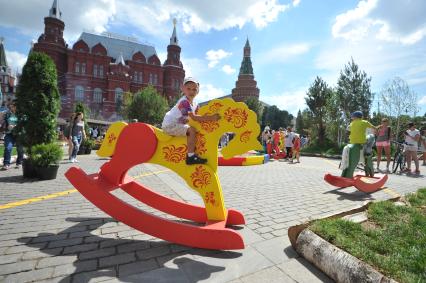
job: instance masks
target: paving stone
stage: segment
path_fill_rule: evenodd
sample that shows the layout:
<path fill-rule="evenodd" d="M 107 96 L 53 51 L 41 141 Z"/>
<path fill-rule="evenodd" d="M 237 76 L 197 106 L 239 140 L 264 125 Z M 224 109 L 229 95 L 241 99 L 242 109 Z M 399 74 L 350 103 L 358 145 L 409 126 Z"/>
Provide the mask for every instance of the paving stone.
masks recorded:
<path fill-rule="evenodd" d="M 138 273 L 142 273 L 151 270 L 159 268 L 159 266 L 155 260 L 153 259 L 149 259 L 149 260 L 133 262 L 131 263 L 119 265 L 118 269 L 118 273 L 119 277 L 123 277 L 134 274 Z"/>
<path fill-rule="evenodd" d="M 81 252 L 85 252 L 97 249 L 98 245 L 97 243 L 92 243 L 88 244 L 84 244 L 76 245 L 68 247 L 65 247 L 63 254 L 75 254 Z"/>
<path fill-rule="evenodd" d="M 110 266 L 127 263 L 131 262 L 136 261 L 135 253 L 133 252 L 131 253 L 129 253 L 119 254 L 107 257 L 101 258 L 99 260 L 99 267 L 103 268 L 104 267 Z"/>
<path fill-rule="evenodd" d="M 13 254 L 0 256 L 0 265 L 2 264 L 13 263 L 18 261 L 23 255 L 24 254 L 20 253 L 18 254 Z"/>
<path fill-rule="evenodd" d="M 99 269 L 95 271 L 78 273 L 73 276 L 73 278 L 72 282 L 100 282 L 105 281 L 109 279 L 114 278 L 117 276 L 117 271 L 113 268 L 109 269 Z M 127 281 L 130 282 L 132 281 Z"/>
<path fill-rule="evenodd" d="M 290 260 L 280 264 L 278 266 L 281 270 L 294 280 L 298 282 L 308 282 L 313 283 L 318 282 L 318 283 L 322 282 L 331 283 L 334 281 L 308 262 L 303 258 L 297 258 L 295 259 L 290 259 Z"/>
<path fill-rule="evenodd" d="M 79 261 L 72 263 L 68 263 L 57 266 L 54 268 L 53 277 L 54 277 L 73 274 L 85 271 L 89 271 L 96 270 L 97 268 L 97 260 L 88 260 L 84 261 Z"/>
<path fill-rule="evenodd" d="M 190 281 L 182 270 L 178 269 L 172 269 L 164 267 L 142 273 L 140 273 L 120 278 L 120 280 L 112 280 L 111 282 L 134 282 L 155 283 L 182 283 L 199 282 L 197 281 Z"/>
<path fill-rule="evenodd" d="M 137 251 L 136 254 L 139 259 L 143 259 L 143 260 L 152 258 L 167 254 L 171 251 L 170 250 L 168 246 L 161 246 L 159 247 L 155 247 L 140 251 Z"/>
<path fill-rule="evenodd" d="M 67 255 L 69 256 L 59 256 L 44 258 L 39 261 L 37 265 L 37 268 L 41 268 L 53 266 L 75 262 L 77 260 L 77 256 L 73 255 L 74 256 Z"/>
<path fill-rule="evenodd" d="M 109 248 L 99 249 L 87 252 L 83 252 L 79 254 L 79 258 L 80 260 L 96 258 L 109 256 L 115 254 L 116 252 L 116 251 L 115 247 L 113 247 Z"/>
<path fill-rule="evenodd" d="M 4 264 L 0 266 L 0 275 L 4 275 L 14 273 L 26 271 L 34 269 L 36 262 L 35 260 L 31 260 L 27 261 L 23 261 L 14 263 Z"/>
<path fill-rule="evenodd" d="M 253 244 L 253 248 L 254 248 L 271 261 L 277 264 L 281 263 L 292 258 L 300 257 L 298 255 L 292 248 L 288 237 L 277 237 L 279 238 L 274 238 Z"/>
<path fill-rule="evenodd" d="M 5 254 L 21 253 L 30 251 L 34 251 L 36 249 L 41 249 L 45 247 L 46 245 L 46 243 L 40 243 L 29 246 L 25 245 L 23 245 L 13 246 L 8 248 L 5 252 Z"/>
<path fill-rule="evenodd" d="M 34 270 L 25 272 L 15 273 L 17 274 L 12 274 L 6 277 L 4 280 L 5 283 L 15 283 L 20 282 L 18 283 L 31 282 L 50 278 L 53 272 L 53 268 L 44 268 L 42 269 Z"/>
<path fill-rule="evenodd" d="M 24 260 L 33 259 L 37 259 L 47 257 L 60 255 L 62 253 L 63 249 L 64 248 L 55 248 L 51 249 L 45 249 L 32 251 L 26 252 L 22 255 L 22 259 Z"/>
<path fill-rule="evenodd" d="M 83 242 L 83 238 L 71 238 L 73 239 L 68 239 L 57 241 L 49 242 L 48 247 L 49 248 L 63 247 L 77 245 L 82 243 Z"/>
<path fill-rule="evenodd" d="M 149 248 L 150 247 L 150 243 L 146 241 L 137 241 L 139 242 L 128 243 L 121 245 L 117 246 L 118 252 L 119 253 L 123 253 L 140 250 L 144 250 Z"/>
<path fill-rule="evenodd" d="M 243 277 L 240 279 L 242 283 L 263 283 L 261 282 L 268 283 L 297 283 L 282 271 L 276 267 L 275 266 L 273 267 L 267 268 L 247 276 Z"/>

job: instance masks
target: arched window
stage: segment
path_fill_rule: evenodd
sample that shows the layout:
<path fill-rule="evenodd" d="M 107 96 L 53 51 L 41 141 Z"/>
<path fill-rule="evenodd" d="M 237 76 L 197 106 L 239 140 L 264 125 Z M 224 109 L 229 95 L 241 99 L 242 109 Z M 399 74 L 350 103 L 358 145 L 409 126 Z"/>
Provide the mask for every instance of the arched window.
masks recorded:
<path fill-rule="evenodd" d="M 86 73 L 86 65 L 87 64 L 83 63 L 81 65 L 81 73 L 84 74 Z"/>
<path fill-rule="evenodd" d="M 134 79 L 133 77 L 134 81 L 134 82 L 138 82 L 138 73 L 136 70 L 134 73 Z"/>
<path fill-rule="evenodd" d="M 103 73 L 104 69 L 103 71 L 103 65 L 100 65 L 99 68 L 99 77 L 102 78 L 103 78 Z"/>
<path fill-rule="evenodd" d="M 81 63 L 77 62 L 75 64 L 75 73 L 79 73 L 80 71 L 80 64 Z"/>
<path fill-rule="evenodd" d="M 149 75 L 149 83 L 152 84 L 153 84 L 153 75 L 151 72 Z"/>
<path fill-rule="evenodd" d="M 83 101 L 84 99 L 84 87 L 79 85 L 78 84 L 75 88 L 75 100 L 78 101 Z"/>
<path fill-rule="evenodd" d="M 98 104 L 102 103 L 102 90 L 99 88 L 95 88 L 93 91 L 93 101 L 94 103 L 98 103 Z"/>
<path fill-rule="evenodd" d="M 139 72 L 139 82 L 142 83 L 143 81 L 143 72 Z"/>
<path fill-rule="evenodd" d="M 98 67 L 95 63 L 93 66 L 93 76 L 96 77 L 97 77 L 98 73 Z"/>

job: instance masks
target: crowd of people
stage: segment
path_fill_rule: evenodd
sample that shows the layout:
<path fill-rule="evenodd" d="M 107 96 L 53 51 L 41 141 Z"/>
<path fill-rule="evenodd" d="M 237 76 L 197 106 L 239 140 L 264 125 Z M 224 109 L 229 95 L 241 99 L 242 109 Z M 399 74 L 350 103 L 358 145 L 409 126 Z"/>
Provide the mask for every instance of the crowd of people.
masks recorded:
<path fill-rule="evenodd" d="M 267 125 L 261 135 L 261 141 L 264 148 L 264 151 L 272 157 L 279 159 L 284 159 L 291 163 L 295 162 L 300 164 L 300 149 L 308 145 L 309 141 L 309 136 L 301 135 L 293 131 L 292 127 L 288 127 L 285 129 L 281 127 L 275 130 L 271 130 Z"/>

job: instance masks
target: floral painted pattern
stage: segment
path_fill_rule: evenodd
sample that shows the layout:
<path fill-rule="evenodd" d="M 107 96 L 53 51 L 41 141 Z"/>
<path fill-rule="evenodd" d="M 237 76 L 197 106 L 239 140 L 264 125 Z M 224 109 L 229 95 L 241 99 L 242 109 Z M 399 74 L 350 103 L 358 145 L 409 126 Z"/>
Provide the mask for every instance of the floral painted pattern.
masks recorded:
<path fill-rule="evenodd" d="M 195 170 L 190 176 L 191 177 L 193 186 L 198 189 L 204 188 L 211 184 L 211 174 L 205 169 L 203 165 L 198 165 Z"/>
<path fill-rule="evenodd" d="M 200 122 L 201 126 L 202 129 L 208 133 L 212 133 L 214 131 L 220 127 L 218 126 L 220 126 L 218 121 L 203 121 L 205 122 Z"/>
<path fill-rule="evenodd" d="M 225 117 L 226 121 L 231 123 L 236 128 L 240 128 L 244 127 L 247 123 L 248 118 L 248 114 L 245 109 L 237 108 L 229 108 L 225 111 L 224 115 L 224 119 Z"/>
<path fill-rule="evenodd" d="M 240 137 L 240 141 L 243 143 L 247 143 L 250 139 L 250 138 L 252 131 L 243 131 L 245 132 L 241 133 Z"/>
<path fill-rule="evenodd" d="M 117 135 L 116 137 L 114 133 L 110 133 L 112 134 L 108 135 L 107 139 L 109 144 L 111 144 L 117 140 Z"/>
<path fill-rule="evenodd" d="M 206 192 L 205 195 L 204 200 L 206 204 L 210 203 L 213 206 L 217 206 L 219 205 L 216 201 L 214 192 Z"/>
<path fill-rule="evenodd" d="M 209 108 L 209 111 L 215 113 L 217 113 L 220 109 L 221 108 L 223 107 L 223 104 L 219 102 L 217 102 L 213 103 Z"/>
<path fill-rule="evenodd" d="M 184 160 L 185 160 L 187 151 L 187 146 L 186 144 L 182 144 L 182 145 L 177 147 L 174 145 L 166 146 L 162 148 L 162 151 L 164 155 L 164 159 L 169 162 L 176 163 L 178 163 Z"/>
<path fill-rule="evenodd" d="M 197 132 L 196 137 L 195 152 L 200 155 L 202 155 L 206 153 L 207 151 L 206 143 L 206 139 L 204 135 L 200 133 Z"/>

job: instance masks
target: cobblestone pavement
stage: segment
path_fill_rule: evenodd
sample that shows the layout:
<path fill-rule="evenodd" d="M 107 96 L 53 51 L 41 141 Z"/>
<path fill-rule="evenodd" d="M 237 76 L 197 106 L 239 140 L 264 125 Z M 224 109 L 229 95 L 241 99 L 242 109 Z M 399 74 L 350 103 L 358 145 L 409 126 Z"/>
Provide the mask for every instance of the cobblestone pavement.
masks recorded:
<path fill-rule="evenodd" d="M 16 168 L 0 173 L 0 205 L 16 203 L 0 210 L 0 282 L 174 282 L 331 282 L 329 278 L 303 259 L 292 249 L 287 236 L 287 227 L 313 219 L 322 217 L 362 205 L 365 201 L 384 199 L 414 191 L 426 184 L 424 176 L 414 177 L 391 175 L 385 189 L 370 195 L 362 193 L 352 188 L 337 190 L 323 181 L 324 172 L 339 174 L 338 161 L 312 157 L 302 157 L 302 164 L 291 164 L 275 161 L 264 165 L 241 167 L 219 167 L 219 174 L 227 207 L 239 209 L 244 213 L 247 224 L 238 231 L 243 235 L 246 245 L 245 250 L 229 251 L 213 251 L 191 248 L 169 243 L 142 233 L 114 220 L 94 206 L 73 189 L 62 174 L 72 165 L 67 163 L 61 165 L 58 179 L 50 181 L 23 180 L 21 172 Z M 163 194 L 194 203 L 201 203 L 200 198 L 185 186 L 182 180 L 173 173 L 161 167 L 147 164 L 132 168 L 130 174 L 146 185 Z M 93 154 L 89 156 L 81 156 L 79 165 L 87 172 L 95 173 L 104 161 Z M 154 213 L 159 213 L 138 203 L 118 189 L 114 194 L 136 206 Z M 31 202 L 16 202 L 32 198 Z"/>

